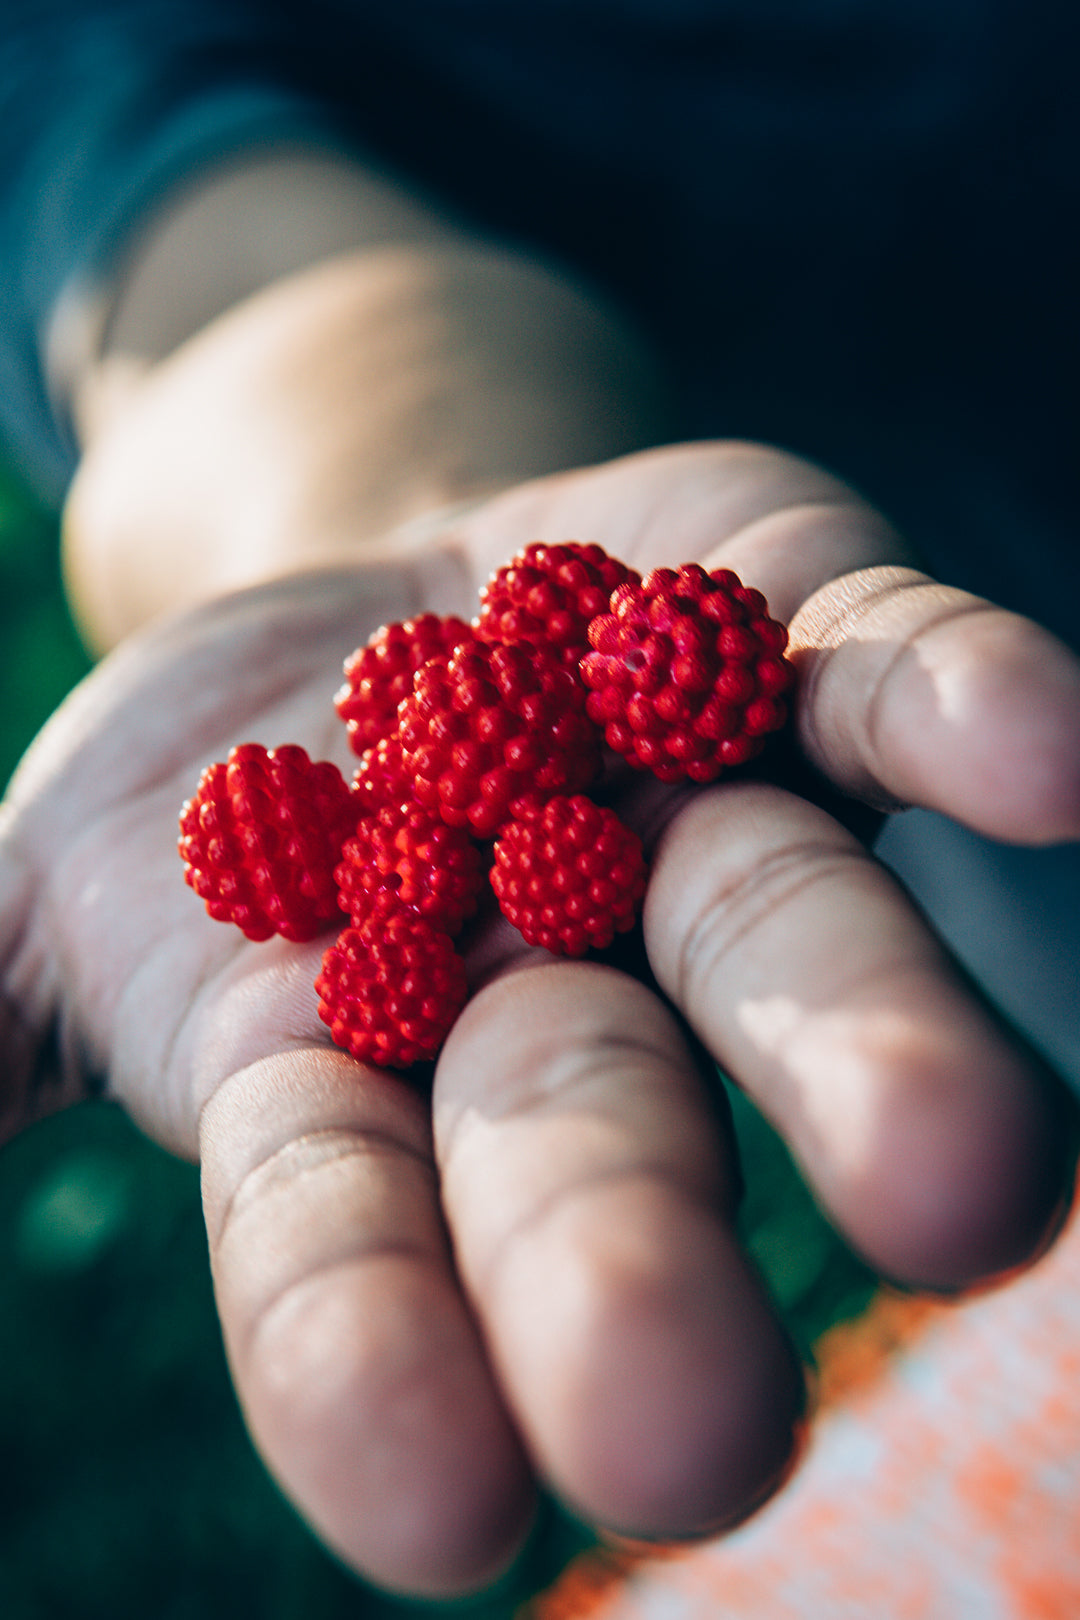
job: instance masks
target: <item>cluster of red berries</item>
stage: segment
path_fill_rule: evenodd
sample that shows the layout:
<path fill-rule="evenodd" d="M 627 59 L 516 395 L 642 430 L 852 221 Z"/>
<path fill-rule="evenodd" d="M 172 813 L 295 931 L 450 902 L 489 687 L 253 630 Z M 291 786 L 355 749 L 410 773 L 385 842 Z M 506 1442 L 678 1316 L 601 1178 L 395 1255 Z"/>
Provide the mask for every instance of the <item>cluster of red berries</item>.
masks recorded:
<path fill-rule="evenodd" d="M 490 885 L 501 910 L 528 942 L 569 957 L 604 947 L 634 924 L 647 883 L 641 842 L 612 810 L 587 795 L 601 784 L 605 747 L 663 781 L 714 781 L 724 769 L 750 761 L 786 719 L 785 695 L 792 679 L 785 626 L 769 617 L 764 598 L 727 570 L 657 569 L 643 577 L 592 544 L 532 545 L 488 581 L 474 622 L 428 614 L 383 628 L 349 658 L 335 703 L 359 762 L 350 784 L 331 762 L 312 762 L 302 748 L 244 744 L 207 769 L 181 812 L 179 847 L 188 881 L 213 917 L 236 924 L 251 939 L 311 940 L 348 916 L 316 979 L 320 1015 L 337 1043 L 361 1060 L 400 1068 L 435 1055 L 468 996 L 465 964 L 454 942 Z"/>

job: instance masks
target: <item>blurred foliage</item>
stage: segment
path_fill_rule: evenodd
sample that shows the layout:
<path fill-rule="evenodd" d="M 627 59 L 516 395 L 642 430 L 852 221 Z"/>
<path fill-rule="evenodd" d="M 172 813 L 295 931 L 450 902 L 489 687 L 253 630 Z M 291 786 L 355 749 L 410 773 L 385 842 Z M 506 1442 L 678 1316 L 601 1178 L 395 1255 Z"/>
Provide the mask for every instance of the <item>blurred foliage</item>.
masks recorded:
<path fill-rule="evenodd" d="M 876 1275 L 849 1250 L 820 1211 L 780 1139 L 745 1095 L 725 1081 L 745 1182 L 745 1189 L 738 1222 L 741 1235 L 764 1278 L 777 1309 L 805 1360 L 813 1362 L 815 1343 L 828 1328 L 863 1312 L 879 1284 Z"/>
<path fill-rule="evenodd" d="M 40 509 L 0 466 L 0 783 L 6 782 L 23 750 L 57 703 L 90 666 L 87 657 L 67 612 L 62 592 L 55 518 Z"/>
<path fill-rule="evenodd" d="M 228 1620 L 307 1620 L 452 1615 L 468 1620 L 502 1620 L 590 1541 L 587 1532 L 552 1503 L 546 1504 L 532 1542 L 505 1584 L 482 1598 L 452 1605 L 413 1605 L 371 1592 L 322 1550 L 277 1491 L 251 1449 L 232 1393 L 213 1306 L 196 1170 L 152 1146 L 111 1103 L 89 1103 L 35 1127 L 0 1151 L 0 1616 L 6 1620 Z M 89 666 L 63 602 L 55 521 L 0 472 L 0 780 L 5 780 L 39 725 Z M 773 1132 L 737 1092 L 729 1093 L 747 1175 L 742 1229 L 793 1334 L 806 1354 L 825 1327 L 864 1306 L 874 1282 L 824 1222 Z"/>

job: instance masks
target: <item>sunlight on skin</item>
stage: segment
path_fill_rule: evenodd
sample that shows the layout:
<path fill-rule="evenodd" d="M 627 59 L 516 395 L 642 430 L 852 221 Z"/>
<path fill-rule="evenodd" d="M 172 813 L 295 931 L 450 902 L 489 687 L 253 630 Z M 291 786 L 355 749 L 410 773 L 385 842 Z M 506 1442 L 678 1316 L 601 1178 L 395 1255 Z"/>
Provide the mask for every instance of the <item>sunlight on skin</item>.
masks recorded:
<path fill-rule="evenodd" d="M 845 790 L 881 807 L 895 809 L 911 803 L 936 808 L 992 838 L 1036 845 L 1076 839 L 1080 831 L 1080 671 L 1071 652 L 1048 632 L 964 592 L 946 587 L 908 567 L 860 568 L 829 582 L 802 606 L 791 621 L 790 653 L 799 674 L 799 735 L 808 757 Z"/>
<path fill-rule="evenodd" d="M 668 826 L 655 857 L 644 916 L 646 942 L 660 983 L 680 1004 L 700 1036 L 781 1131 L 825 1208 L 861 1253 L 884 1272 L 922 1285 L 956 1287 L 1009 1270 L 1047 1227 L 1047 1187 L 1059 1185 L 1062 1144 L 1045 1112 L 1038 1067 L 1011 1041 L 986 1007 L 971 996 L 904 894 L 857 843 L 813 806 L 762 783 L 715 787 L 692 800 Z M 797 960 L 784 950 L 791 938 L 813 943 Z"/>
<path fill-rule="evenodd" d="M 875 1102 L 860 1049 L 868 1042 L 877 1047 L 900 1041 L 909 1031 L 908 1021 L 883 1008 L 870 1028 L 864 1013 L 856 1017 L 835 1012 L 814 1018 L 790 996 L 779 994 L 745 1000 L 735 1011 L 735 1019 L 749 1040 L 768 1058 L 780 1059 L 791 1035 L 797 1035 L 801 1045 L 801 1065 L 815 1072 L 813 1083 L 803 1087 L 796 1085 L 808 1129 L 828 1142 L 833 1168 L 844 1174 L 865 1175 L 873 1159 L 877 1120 Z"/>

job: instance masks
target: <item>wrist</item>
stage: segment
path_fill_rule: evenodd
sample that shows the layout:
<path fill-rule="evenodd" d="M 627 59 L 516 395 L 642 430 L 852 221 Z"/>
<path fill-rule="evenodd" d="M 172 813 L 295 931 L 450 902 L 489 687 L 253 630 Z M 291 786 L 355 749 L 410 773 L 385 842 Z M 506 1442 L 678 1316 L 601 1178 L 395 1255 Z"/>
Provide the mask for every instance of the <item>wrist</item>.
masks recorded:
<path fill-rule="evenodd" d="M 441 236 L 403 243 L 370 245 L 286 275 L 231 306 L 161 359 L 122 354 L 119 319 L 99 376 L 99 408 L 65 512 L 65 555 L 73 605 L 91 644 L 104 649 L 157 613 L 300 569 L 356 559 L 372 540 L 426 513 L 567 466 L 602 460 L 667 436 L 653 366 L 617 320 L 564 277 L 529 260 L 466 238 Z"/>
<path fill-rule="evenodd" d="M 216 318 L 269 284 L 340 253 L 390 242 L 420 244 L 455 238 L 452 221 L 417 200 L 382 174 L 335 150 L 299 144 L 244 152 L 201 169 L 167 195 L 134 232 L 107 280 L 74 292 L 55 317 L 48 338 L 47 366 L 53 390 L 73 421 L 81 446 L 86 446 L 124 397 L 125 388 Z"/>

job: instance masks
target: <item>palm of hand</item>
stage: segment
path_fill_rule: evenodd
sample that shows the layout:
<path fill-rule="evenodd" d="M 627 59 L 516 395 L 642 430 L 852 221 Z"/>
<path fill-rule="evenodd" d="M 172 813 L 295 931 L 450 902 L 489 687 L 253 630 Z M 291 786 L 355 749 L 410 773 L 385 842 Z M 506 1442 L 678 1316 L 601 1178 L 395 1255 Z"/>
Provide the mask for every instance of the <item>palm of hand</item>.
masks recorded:
<path fill-rule="evenodd" d="M 802 676 L 798 736 L 813 765 L 863 800 L 929 802 L 992 833 L 1038 842 L 1077 833 L 1076 666 L 1042 632 L 910 576 L 895 537 L 848 494 L 808 467 L 755 449 L 669 450 L 521 488 L 428 537 L 394 536 L 361 568 L 272 583 L 130 641 L 64 707 L 25 762 L 0 827 L 0 913 L 9 1114 L 25 1118 L 100 1076 L 153 1137 L 200 1159 L 216 1286 L 230 1359 L 253 1434 L 287 1490 L 345 1560 L 394 1586 L 447 1591 L 482 1580 L 508 1556 L 528 1521 L 534 1471 L 600 1523 L 652 1536 L 698 1532 L 744 1511 L 784 1473 L 799 1423 L 802 1377 L 731 1230 L 738 1174 L 704 1077 L 671 1009 L 651 988 L 608 964 L 559 962 L 523 947 L 500 922 L 478 929 L 470 960 L 477 989 L 440 1056 L 431 1105 L 398 1076 L 366 1071 L 330 1045 L 311 989 L 323 945 L 251 944 L 208 920 L 183 884 L 175 851 L 176 812 L 204 764 L 238 741 L 295 742 L 348 768 L 348 747 L 330 702 L 344 656 L 380 623 L 428 610 L 469 614 L 486 573 L 532 539 L 592 539 L 639 567 L 696 560 L 735 567 L 793 627 Z M 775 784 L 747 779 L 684 795 L 632 784 L 626 809 L 657 845 L 644 926 L 652 973 L 702 1042 L 780 1125 L 827 1207 L 871 1260 L 903 1277 L 949 1287 L 1014 1265 L 1040 1243 L 1062 1191 L 1066 1153 L 1053 1088 L 963 985 L 910 906 L 852 836 L 815 805 Z"/>

